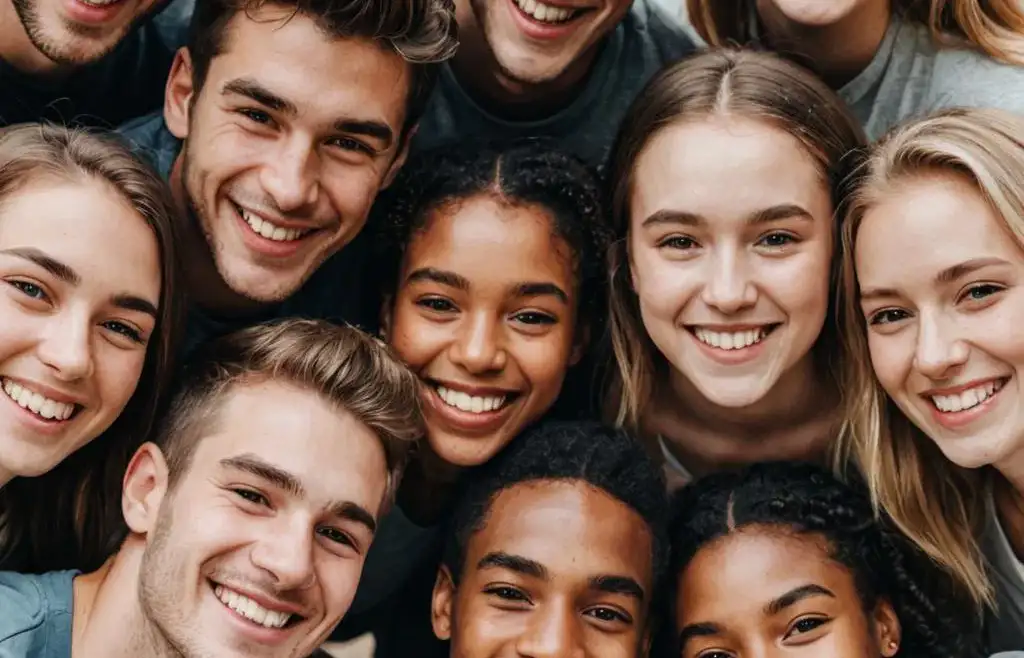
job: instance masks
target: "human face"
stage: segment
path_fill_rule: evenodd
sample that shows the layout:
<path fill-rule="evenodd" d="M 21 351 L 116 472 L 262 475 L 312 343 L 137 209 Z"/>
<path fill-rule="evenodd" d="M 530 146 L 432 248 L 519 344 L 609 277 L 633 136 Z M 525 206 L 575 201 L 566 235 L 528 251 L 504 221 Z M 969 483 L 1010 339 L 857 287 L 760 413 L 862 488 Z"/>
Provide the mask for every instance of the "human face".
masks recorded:
<path fill-rule="evenodd" d="M 1024 322 L 1024 252 L 1005 224 L 971 183 L 959 176 L 935 173 L 904 181 L 866 211 L 856 238 L 855 261 L 872 363 L 880 384 L 908 418 L 930 437 L 953 463 L 969 468 L 1001 463 L 1024 449 L 1024 412 L 1021 383 L 1024 372 L 1024 339 L 1019 330 Z"/>
<path fill-rule="evenodd" d="M 831 194 L 816 162 L 795 137 L 767 124 L 733 116 L 715 116 L 708 119 L 671 125 L 655 136 L 636 161 L 629 241 L 631 272 L 643 322 L 652 341 L 671 364 L 710 402 L 727 407 L 744 407 L 760 401 L 790 369 L 808 358 L 821 331 L 828 307 L 832 235 Z"/>
<path fill-rule="evenodd" d="M 326 37 L 311 18 L 271 4 L 254 12 L 238 12 L 227 27 L 225 51 L 212 59 L 204 86 L 193 94 L 191 67 L 179 62 L 171 75 L 168 126 L 187 142 L 178 162 L 190 206 L 204 234 L 218 274 L 234 294 L 259 303 L 279 302 L 293 294 L 324 261 L 352 240 L 364 225 L 371 203 L 404 159 L 402 132 L 411 73 L 401 57 L 370 40 Z"/>
<path fill-rule="evenodd" d="M 243 385 L 228 393 L 208 436 L 201 438 L 186 470 L 161 501 L 154 528 L 149 528 L 140 577 L 140 598 L 145 616 L 167 643 L 184 656 L 309 656 L 326 638 L 351 605 L 386 492 L 385 454 L 373 432 L 348 413 L 311 392 L 277 382 Z"/>
<path fill-rule="evenodd" d="M 675 630 L 679 638 L 681 658 L 765 658 L 797 656 L 820 658 L 874 658 L 895 656 L 899 643 L 899 625 L 889 604 L 882 602 L 870 616 L 865 610 L 850 571 L 827 555 L 824 539 L 811 535 L 797 535 L 750 526 L 703 546 L 679 577 L 676 605 Z"/>
<path fill-rule="evenodd" d="M 429 446 L 433 452 L 447 463 L 468 468 L 486 462 L 552 406 L 560 392 L 567 369 L 578 360 L 576 317 L 578 304 L 576 279 L 568 246 L 555 235 L 549 214 L 536 206 L 510 206 L 481 195 L 435 210 L 422 230 L 414 234 L 402 264 L 397 291 L 386 324 L 389 341 L 399 355 L 426 384 L 422 388 Z"/>
<path fill-rule="evenodd" d="M 653 585 L 652 536 L 643 519 L 625 504 L 584 483 L 543 481 L 519 484 L 502 491 L 491 502 L 485 525 L 470 537 L 457 587 L 443 574 L 434 591 L 435 632 L 451 641 L 452 658 L 568 657 L 633 658 L 643 653 L 647 638 L 647 617 Z"/>
<path fill-rule="evenodd" d="M 63 65 L 82 66 L 98 61 L 111 52 L 131 31 L 138 23 L 147 18 L 163 3 L 158 0 L 114 0 L 108 3 L 88 0 L 11 0 L 19 21 L 32 47 L 52 62 Z"/>
<path fill-rule="evenodd" d="M 776 15 L 783 17 L 788 21 L 804 27 L 826 27 L 835 25 L 851 17 L 866 7 L 888 4 L 886 0 L 757 0 L 758 9 L 761 14 Z"/>
<path fill-rule="evenodd" d="M 4 394 L 0 396 L 0 485 L 13 476 L 38 476 L 52 469 L 64 458 L 104 432 L 120 414 L 135 391 L 145 362 L 147 342 L 155 329 L 161 284 L 160 257 L 155 235 L 141 216 L 105 183 L 80 178 L 74 182 L 38 182 L 12 194 L 0 203 L 0 352 L 0 377 Z"/>
<path fill-rule="evenodd" d="M 459 0 L 469 4 L 468 19 L 459 23 L 467 25 L 466 31 L 480 31 L 503 76 L 521 84 L 555 83 L 583 60 L 589 60 L 600 44 L 621 22 L 632 4 L 632 0 L 558 0 L 542 3 L 537 0 Z"/>

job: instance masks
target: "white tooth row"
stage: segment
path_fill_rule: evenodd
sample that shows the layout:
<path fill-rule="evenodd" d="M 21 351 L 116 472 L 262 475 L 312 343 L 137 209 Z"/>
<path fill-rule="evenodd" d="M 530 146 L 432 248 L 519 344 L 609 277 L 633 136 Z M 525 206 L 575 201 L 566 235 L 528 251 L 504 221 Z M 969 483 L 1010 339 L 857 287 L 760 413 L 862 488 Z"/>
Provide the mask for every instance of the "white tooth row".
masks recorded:
<path fill-rule="evenodd" d="M 726 350 L 734 350 L 748 347 L 759 342 L 767 335 L 763 329 L 759 329 L 737 332 L 717 332 L 698 327 L 694 332 L 699 341 L 714 347 Z"/>
<path fill-rule="evenodd" d="M 94 6 L 107 6 L 115 4 L 121 1 L 119 0 L 81 0 L 83 3 Z"/>
<path fill-rule="evenodd" d="M 573 17 L 576 12 L 573 10 L 544 4 L 535 0 L 516 0 L 517 6 L 525 13 L 542 22 L 558 23 L 566 21 Z"/>
<path fill-rule="evenodd" d="M 936 395 L 932 396 L 933 403 L 941 412 L 950 413 L 962 411 L 975 407 L 983 402 L 1000 390 L 1003 384 L 999 382 L 992 381 L 984 385 L 967 390 L 959 394 L 951 395 Z"/>
<path fill-rule="evenodd" d="M 265 608 L 249 598 L 218 585 L 215 589 L 216 596 L 228 607 L 249 620 L 268 628 L 282 628 L 288 621 L 292 614 L 285 612 L 273 611 Z"/>
<path fill-rule="evenodd" d="M 482 413 L 500 409 L 506 400 L 506 396 L 493 397 L 491 396 L 471 396 L 463 392 L 451 390 L 439 385 L 436 390 L 440 398 L 449 406 L 473 413 Z"/>
<path fill-rule="evenodd" d="M 67 420 L 75 410 L 75 405 L 51 400 L 16 383 L 3 379 L 3 390 L 10 398 L 22 407 L 31 411 L 42 418 L 50 420 Z"/>
<path fill-rule="evenodd" d="M 255 232 L 265 238 L 276 241 L 293 241 L 304 235 L 306 231 L 299 229 L 287 228 L 275 225 L 242 209 L 240 214 L 243 218 Z"/>

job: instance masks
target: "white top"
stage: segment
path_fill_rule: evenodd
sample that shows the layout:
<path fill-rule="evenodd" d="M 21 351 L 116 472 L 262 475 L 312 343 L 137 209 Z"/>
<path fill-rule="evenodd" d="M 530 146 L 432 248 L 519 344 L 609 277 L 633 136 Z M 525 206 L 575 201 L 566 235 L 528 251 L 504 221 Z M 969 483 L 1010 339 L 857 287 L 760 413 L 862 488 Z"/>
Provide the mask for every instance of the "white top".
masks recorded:
<path fill-rule="evenodd" d="M 1024 650 L 1024 566 L 1014 552 L 1000 523 L 991 489 L 989 489 L 986 498 L 986 525 L 981 538 L 981 547 L 990 567 L 990 577 L 995 590 L 997 606 L 997 613 L 992 615 L 989 622 L 991 647 L 992 651 Z"/>

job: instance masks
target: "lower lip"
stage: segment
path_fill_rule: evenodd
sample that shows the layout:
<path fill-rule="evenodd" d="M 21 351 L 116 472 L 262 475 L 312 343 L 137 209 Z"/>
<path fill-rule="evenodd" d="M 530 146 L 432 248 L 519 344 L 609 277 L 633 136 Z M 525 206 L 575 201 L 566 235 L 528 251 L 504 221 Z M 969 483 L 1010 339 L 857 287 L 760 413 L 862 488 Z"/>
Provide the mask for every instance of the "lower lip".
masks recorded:
<path fill-rule="evenodd" d="M 725 365 L 737 365 L 746 363 L 759 357 L 764 350 L 765 344 L 778 328 L 776 328 L 763 337 L 758 342 L 744 348 L 727 350 L 714 347 L 700 340 L 693 331 L 687 329 L 687 333 L 709 358 Z"/>
<path fill-rule="evenodd" d="M 555 24 L 545 23 L 538 21 L 521 10 L 514 0 L 506 0 L 509 12 L 519 28 L 527 37 L 538 40 L 558 40 L 575 31 L 581 16 L 577 16 L 568 22 Z"/>
<path fill-rule="evenodd" d="M 300 250 L 317 231 L 311 231 L 297 240 L 283 241 L 277 241 L 266 238 L 255 232 L 249 224 L 242 217 L 236 208 L 232 204 L 231 211 L 240 227 L 245 245 L 251 250 L 267 257 L 282 259 L 292 256 Z"/>
<path fill-rule="evenodd" d="M 452 430 L 484 435 L 495 432 L 505 425 L 517 400 L 509 401 L 500 409 L 487 412 L 477 413 L 464 411 L 449 405 L 442 400 L 434 387 L 428 385 L 428 404 Z"/>
<path fill-rule="evenodd" d="M 0 396 L 13 410 L 15 417 L 23 424 L 33 432 L 49 436 L 54 436 L 63 432 L 74 417 L 64 420 L 50 420 L 44 419 L 28 409 L 22 407 L 16 402 L 4 391 L 0 391 Z"/>
<path fill-rule="evenodd" d="M 992 409 L 994 404 L 1000 397 L 1009 384 L 1011 380 L 1007 380 L 1000 389 L 981 403 L 969 409 L 956 412 L 943 412 L 937 409 L 931 400 L 926 400 L 936 421 L 943 426 L 949 429 L 959 429 L 972 423 Z"/>
<path fill-rule="evenodd" d="M 122 0 L 109 5 L 97 6 L 87 4 L 78 0 L 69 0 L 66 4 L 68 14 L 71 19 L 77 22 L 85 24 L 101 24 L 108 23 L 114 19 L 120 12 L 126 2 Z"/>
<path fill-rule="evenodd" d="M 254 642 L 259 644 L 278 645 L 285 641 L 291 634 L 294 627 L 288 627 L 277 629 L 271 629 L 257 624 L 240 615 L 225 604 L 217 597 L 214 589 L 216 585 L 209 581 L 210 592 L 216 602 L 220 607 L 230 618 L 234 627 L 242 634 Z"/>

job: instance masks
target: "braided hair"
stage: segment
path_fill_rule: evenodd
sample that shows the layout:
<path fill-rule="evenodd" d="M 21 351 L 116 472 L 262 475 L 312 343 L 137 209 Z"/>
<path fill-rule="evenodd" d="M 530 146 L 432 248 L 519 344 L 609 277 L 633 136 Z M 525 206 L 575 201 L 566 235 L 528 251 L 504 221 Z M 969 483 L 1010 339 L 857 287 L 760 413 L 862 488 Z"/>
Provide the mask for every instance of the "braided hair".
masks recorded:
<path fill-rule="evenodd" d="M 674 499 L 670 535 L 672 542 L 671 573 L 676 581 L 702 546 L 750 525 L 781 526 L 797 534 L 815 534 L 827 539 L 831 559 L 849 569 L 866 611 L 871 611 L 882 598 L 890 602 L 902 626 L 900 658 L 966 658 L 982 655 L 980 620 L 970 612 L 974 608 L 951 594 L 954 590 L 941 570 L 889 525 L 887 519 L 878 517 L 866 492 L 858 483 L 849 487 L 815 465 L 791 462 L 757 464 L 740 471 L 711 475 L 679 491 Z"/>

